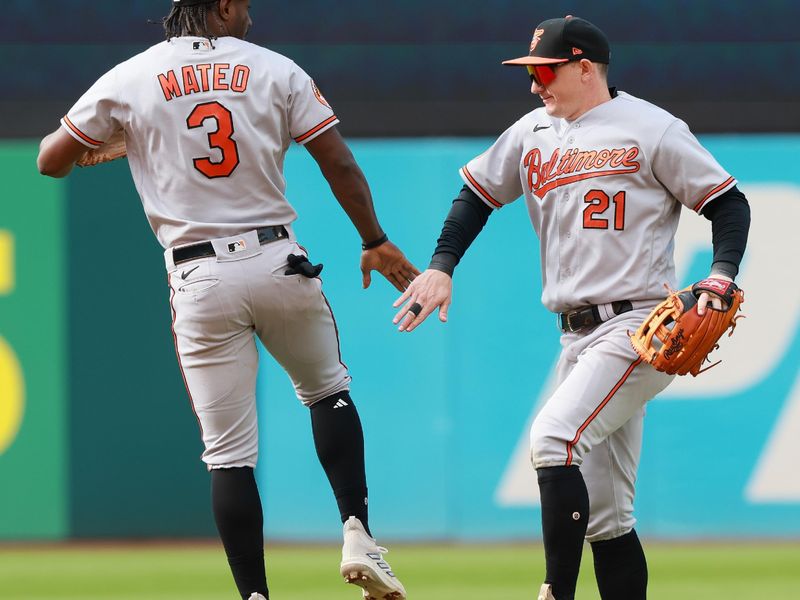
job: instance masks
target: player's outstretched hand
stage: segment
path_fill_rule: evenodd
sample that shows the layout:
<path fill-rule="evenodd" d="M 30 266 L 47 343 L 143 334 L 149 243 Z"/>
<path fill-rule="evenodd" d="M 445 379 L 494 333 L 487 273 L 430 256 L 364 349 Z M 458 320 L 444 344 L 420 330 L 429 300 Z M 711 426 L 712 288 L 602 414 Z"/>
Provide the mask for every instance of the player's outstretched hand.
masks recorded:
<path fill-rule="evenodd" d="M 379 272 L 399 291 L 403 292 L 420 272 L 405 256 L 401 250 L 391 242 L 388 241 L 372 249 L 362 251 L 361 258 L 362 284 L 364 289 L 368 288 L 371 282 L 371 271 L 375 270 Z"/>
<path fill-rule="evenodd" d="M 447 314 L 452 298 L 452 280 L 450 275 L 441 271 L 433 269 L 427 269 L 413 281 L 399 298 L 392 304 L 395 308 L 406 302 L 404 307 L 396 314 L 393 320 L 394 325 L 399 323 L 399 331 L 412 331 L 426 319 L 435 309 L 439 307 L 439 319 L 443 322 L 447 322 Z"/>

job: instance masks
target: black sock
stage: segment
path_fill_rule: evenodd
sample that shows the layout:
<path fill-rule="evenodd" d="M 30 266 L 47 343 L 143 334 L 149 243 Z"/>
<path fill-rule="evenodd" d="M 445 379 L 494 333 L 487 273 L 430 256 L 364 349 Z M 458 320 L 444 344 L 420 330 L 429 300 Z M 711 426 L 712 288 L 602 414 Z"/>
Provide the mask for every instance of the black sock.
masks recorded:
<path fill-rule="evenodd" d="M 578 466 L 560 467 L 537 468 L 538 480 L 540 491 L 542 514 L 543 538 L 546 560 L 546 575 L 545 582 L 552 585 L 554 597 L 558 600 L 574 600 L 575 591 L 589 514 L 589 496 Z"/>
<path fill-rule="evenodd" d="M 344 391 L 316 402 L 310 409 L 314 441 L 318 457 L 333 490 L 343 523 L 351 516 L 358 517 L 369 535 L 366 476 L 364 462 L 364 443 L 362 427 L 356 408 L 348 392 Z"/>
<path fill-rule="evenodd" d="M 645 600 L 648 577 L 646 558 L 640 542 L 635 530 L 631 530 L 629 533 L 617 538 L 591 543 L 594 559 L 595 574 L 601 598 L 605 600 Z"/>
<path fill-rule="evenodd" d="M 263 517 L 261 503 L 252 468 L 233 468 L 211 470 L 212 504 L 216 524 L 228 559 L 234 580 L 243 599 L 248 599 L 252 593 L 257 592 L 269 598 L 265 572 L 263 541 Z"/>

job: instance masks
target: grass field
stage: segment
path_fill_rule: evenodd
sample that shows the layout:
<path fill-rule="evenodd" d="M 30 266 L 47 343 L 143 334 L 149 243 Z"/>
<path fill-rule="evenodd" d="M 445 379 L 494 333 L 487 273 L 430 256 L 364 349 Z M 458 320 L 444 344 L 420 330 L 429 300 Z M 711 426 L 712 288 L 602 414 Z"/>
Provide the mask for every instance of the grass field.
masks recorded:
<path fill-rule="evenodd" d="M 0 547 L 0 599 L 5 600 L 237 600 L 220 548 L 210 545 L 71 545 L 60 547 Z M 753 600 L 800 600 L 800 543 L 768 545 L 696 545 L 648 544 L 650 572 L 649 600 Z M 394 545 L 388 559 L 407 587 L 410 600 L 532 600 L 542 580 L 543 557 L 539 545 L 435 546 Z M 360 600 L 359 590 L 343 584 L 338 575 L 338 547 L 307 547 L 286 546 L 266 550 L 272 600 Z M 577 598 L 581 600 L 598 600 L 591 567 L 591 554 L 587 547 Z"/>

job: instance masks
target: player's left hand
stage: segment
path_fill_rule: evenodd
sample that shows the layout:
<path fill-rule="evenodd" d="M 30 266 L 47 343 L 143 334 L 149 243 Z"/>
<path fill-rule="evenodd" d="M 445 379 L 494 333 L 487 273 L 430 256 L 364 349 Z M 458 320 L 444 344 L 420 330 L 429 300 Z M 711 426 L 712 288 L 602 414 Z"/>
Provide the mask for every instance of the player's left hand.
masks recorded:
<path fill-rule="evenodd" d="M 720 310 L 727 309 L 727 307 L 723 307 L 722 299 L 718 296 L 707 292 L 702 292 L 698 298 L 697 309 L 697 313 L 701 316 L 705 314 L 707 305 L 710 303 L 712 308 L 716 310 Z M 732 283 L 733 279 L 725 275 L 719 274 L 711 274 L 708 279 L 716 279 Z"/>
<path fill-rule="evenodd" d="M 128 156 L 124 131 L 121 129 L 115 132 L 107 141 L 97 148 L 88 150 L 75 164 L 80 167 L 86 167 L 93 166 Z"/>
<path fill-rule="evenodd" d="M 362 251 L 360 267 L 362 272 L 362 284 L 364 289 L 368 288 L 371 282 L 371 271 L 375 270 L 381 273 L 398 291 L 403 292 L 420 272 L 405 256 L 401 250 L 390 241 L 385 242 L 374 248 Z"/>

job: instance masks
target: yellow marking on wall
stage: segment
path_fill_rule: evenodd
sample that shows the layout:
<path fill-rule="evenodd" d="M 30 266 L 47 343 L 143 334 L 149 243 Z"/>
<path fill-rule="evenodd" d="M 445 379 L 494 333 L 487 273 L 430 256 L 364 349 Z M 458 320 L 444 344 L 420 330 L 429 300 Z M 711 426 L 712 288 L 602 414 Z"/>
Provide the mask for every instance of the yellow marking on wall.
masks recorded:
<path fill-rule="evenodd" d="M 13 291 L 15 284 L 14 253 L 14 240 L 12 232 L 0 230 L 0 295 L 8 295 Z"/>
<path fill-rule="evenodd" d="M 24 382 L 21 368 L 18 360 L 13 350 L 4 339 L 0 336 L 0 456 L 11 446 L 17 436 L 21 425 L 24 409 Z"/>

